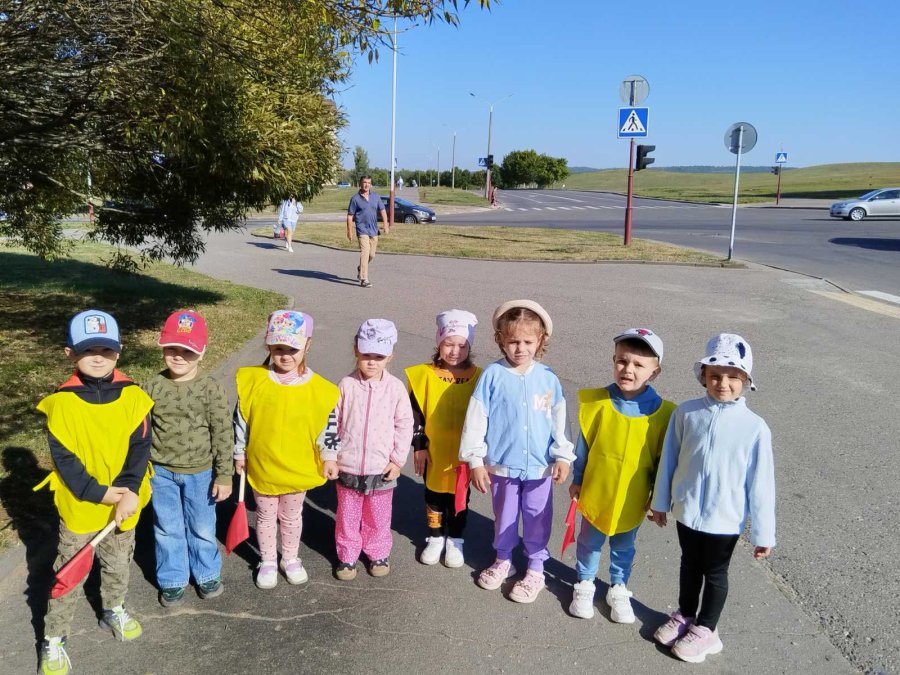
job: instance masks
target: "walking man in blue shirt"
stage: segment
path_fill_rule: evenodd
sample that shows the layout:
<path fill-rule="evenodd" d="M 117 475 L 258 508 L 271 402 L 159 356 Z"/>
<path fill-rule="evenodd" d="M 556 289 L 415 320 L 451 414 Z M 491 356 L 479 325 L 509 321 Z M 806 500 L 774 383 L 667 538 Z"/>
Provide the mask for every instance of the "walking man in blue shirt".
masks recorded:
<path fill-rule="evenodd" d="M 379 195 L 371 191 L 371 176 L 365 175 L 360 178 L 360 190 L 354 194 L 349 203 L 347 215 L 347 235 L 348 241 L 352 241 L 352 228 L 354 224 L 360 250 L 360 260 L 357 277 L 361 287 L 368 288 L 372 286 L 368 278 L 368 267 L 376 252 L 379 232 L 377 222 L 378 213 L 380 212 L 384 225 L 385 234 L 390 233 L 390 225 L 386 211 Z"/>

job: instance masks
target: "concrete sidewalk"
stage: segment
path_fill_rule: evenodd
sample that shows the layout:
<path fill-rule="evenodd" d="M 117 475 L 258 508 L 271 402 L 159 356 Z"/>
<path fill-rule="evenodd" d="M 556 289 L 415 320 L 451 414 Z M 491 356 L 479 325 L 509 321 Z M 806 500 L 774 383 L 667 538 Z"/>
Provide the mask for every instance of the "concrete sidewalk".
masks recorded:
<path fill-rule="evenodd" d="M 407 464 L 394 499 L 394 547 L 390 576 L 378 580 L 363 573 L 352 583 L 333 578 L 335 490 L 330 485 L 311 492 L 305 509 L 302 555 L 311 580 L 294 588 L 282 578 L 274 591 L 257 591 L 251 578 L 257 555 L 245 544 L 224 562 L 225 595 L 203 602 L 191 592 L 182 608 L 166 611 L 157 604 L 153 578 L 152 530 L 143 519 L 127 606 L 144 622 L 144 636 L 130 644 L 119 644 L 99 628 L 89 603 L 81 603 L 68 642 L 76 672 L 167 673 L 343 673 L 610 672 L 683 673 L 687 667 L 652 642 L 651 634 L 675 605 L 679 554 L 674 528 L 642 527 L 631 584 L 638 622 L 630 627 L 609 623 L 604 584 L 598 582 L 596 618 L 585 622 L 567 614 L 574 574 L 574 547 L 559 557 L 563 518 L 568 500 L 564 489 L 554 490 L 555 526 L 547 568 L 548 588 L 533 605 L 517 605 L 500 592 L 483 591 L 474 584 L 475 573 L 493 560 L 491 507 L 487 496 L 473 494 L 464 568 L 426 567 L 416 562 L 425 534 L 421 485 Z M 606 385 L 610 380 L 611 337 L 630 325 L 651 325 L 667 340 L 665 369 L 657 385 L 663 396 L 679 401 L 702 393 L 690 370 L 707 336 L 724 328 L 742 333 L 754 346 L 761 392 L 751 396 L 750 405 L 768 419 L 785 457 L 778 462 L 781 495 L 791 491 L 795 441 L 789 420 L 777 413 L 789 395 L 774 385 L 785 367 L 774 359 L 785 340 L 803 340 L 791 323 L 800 313 L 829 311 L 837 304 L 786 281 L 787 274 L 753 267 L 743 270 L 637 265 L 581 265 L 493 262 L 378 255 L 371 268 L 372 290 L 355 284 L 356 254 L 300 244 L 292 257 L 263 240 L 235 233 L 214 236 L 196 269 L 215 276 L 284 292 L 316 319 L 316 331 L 310 357 L 312 369 L 335 381 L 352 369 L 351 337 L 363 319 L 383 315 L 397 322 L 400 338 L 391 371 L 402 377 L 402 367 L 427 360 L 433 349 L 434 314 L 450 307 L 468 308 L 481 318 L 474 351 L 481 365 L 498 357 L 489 326 L 490 313 L 499 302 L 514 297 L 534 297 L 551 312 L 556 328 L 547 359 L 563 382 L 574 421 L 578 387 Z M 780 550 L 797 553 L 808 542 L 785 527 L 772 565 L 753 561 L 748 543 L 740 542 L 732 563 L 731 592 L 720 628 L 726 651 L 707 660 L 702 672 L 847 673 L 856 670 L 831 643 L 816 621 L 796 604 L 798 596 L 776 570 Z M 40 636 L 53 536 L 31 537 L 26 561 L 13 565 L 0 584 L 0 661 L 3 672 L 29 672 L 35 667 L 35 639 Z M 230 385 L 235 367 L 261 361 L 263 350 L 254 341 L 217 373 Z M 789 521 L 817 511 L 810 501 L 800 508 L 779 507 Z M 220 531 L 224 534 L 232 506 L 220 507 Z"/>

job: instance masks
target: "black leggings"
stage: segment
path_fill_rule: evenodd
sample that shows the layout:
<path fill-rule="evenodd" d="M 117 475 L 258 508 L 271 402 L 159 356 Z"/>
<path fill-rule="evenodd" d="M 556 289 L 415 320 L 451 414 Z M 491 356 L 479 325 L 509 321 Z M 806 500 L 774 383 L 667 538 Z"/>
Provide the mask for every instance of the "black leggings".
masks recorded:
<path fill-rule="evenodd" d="M 684 617 L 696 617 L 695 624 L 715 630 L 726 601 L 728 590 L 728 569 L 739 535 L 719 535 L 696 531 L 677 521 L 677 532 L 681 551 L 679 610 Z"/>
<path fill-rule="evenodd" d="M 455 514 L 455 495 L 451 493 L 439 493 L 425 488 L 426 515 L 429 535 L 434 537 L 447 536 L 454 538 L 462 538 L 467 519 L 467 509 L 462 510 L 459 514 Z M 469 495 L 467 491 L 467 507 Z"/>

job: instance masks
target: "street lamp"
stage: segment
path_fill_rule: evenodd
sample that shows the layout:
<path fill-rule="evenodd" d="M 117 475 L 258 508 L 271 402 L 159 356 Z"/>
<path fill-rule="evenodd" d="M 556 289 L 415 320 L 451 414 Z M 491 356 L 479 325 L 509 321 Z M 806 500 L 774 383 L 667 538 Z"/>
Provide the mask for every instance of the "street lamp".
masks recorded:
<path fill-rule="evenodd" d="M 492 119 L 493 109 L 494 105 L 513 96 L 512 92 L 495 102 L 489 102 L 489 120 L 488 129 L 487 152 L 487 157 L 490 157 L 491 151 L 491 139 Z M 491 167 L 487 165 L 486 170 L 485 198 L 490 198 L 491 178 Z M 486 100 L 483 98 L 469 91 L 469 95 L 477 99 Z"/>
<path fill-rule="evenodd" d="M 394 15 L 392 42 L 392 113 L 391 131 L 390 178 L 389 209 L 389 227 L 393 227 L 394 221 L 395 187 L 395 164 L 396 150 L 395 146 L 396 136 L 396 82 L 397 60 L 397 14 Z"/>
<path fill-rule="evenodd" d="M 454 129 L 453 134 L 452 150 L 451 163 L 451 189 L 455 189 L 455 153 L 456 139 L 457 133 Z M 449 128 L 448 124 L 445 123 L 441 126 Z"/>

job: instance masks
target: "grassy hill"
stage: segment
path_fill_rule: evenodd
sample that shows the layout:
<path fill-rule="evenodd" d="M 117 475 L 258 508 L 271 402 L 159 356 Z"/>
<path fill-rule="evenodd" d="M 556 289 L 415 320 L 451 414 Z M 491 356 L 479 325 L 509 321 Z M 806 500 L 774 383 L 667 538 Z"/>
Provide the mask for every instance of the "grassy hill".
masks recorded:
<path fill-rule="evenodd" d="M 876 187 L 900 186 L 900 162 L 892 163 L 862 163 L 822 165 L 788 170 L 782 174 L 781 193 L 783 198 L 810 198 L 833 199 L 856 196 Z M 698 201 L 729 203 L 733 199 L 734 173 L 689 173 L 667 171 L 663 169 L 650 169 L 634 173 L 634 194 L 639 196 Z M 608 191 L 624 193 L 627 189 L 627 171 L 622 169 L 571 174 L 564 182 L 567 189 Z M 777 177 L 770 173 L 741 173 L 739 200 L 744 203 L 775 200 Z"/>

